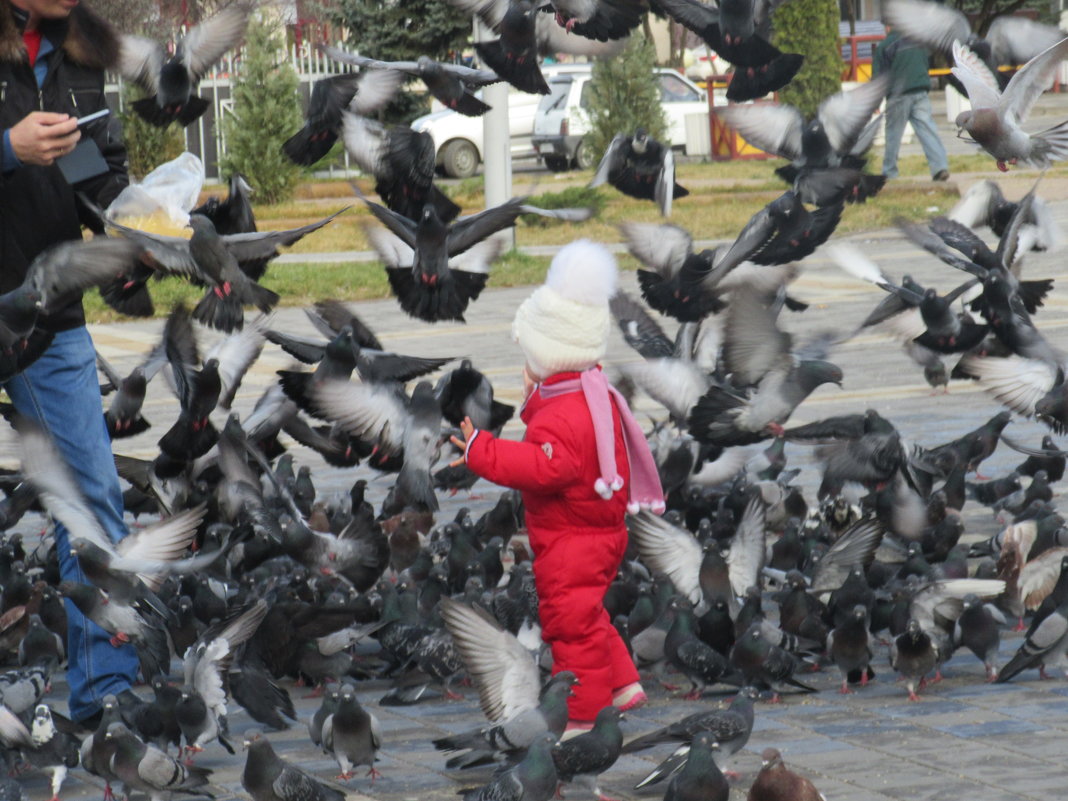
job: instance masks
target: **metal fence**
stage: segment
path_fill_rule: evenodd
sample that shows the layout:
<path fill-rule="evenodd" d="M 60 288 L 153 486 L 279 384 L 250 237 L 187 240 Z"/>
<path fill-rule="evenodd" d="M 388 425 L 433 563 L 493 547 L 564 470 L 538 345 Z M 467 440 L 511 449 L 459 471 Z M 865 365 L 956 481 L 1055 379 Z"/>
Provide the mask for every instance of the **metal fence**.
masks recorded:
<path fill-rule="evenodd" d="M 218 165 L 221 156 L 226 154 L 226 141 L 220 121 L 224 115 L 232 112 L 232 86 L 242 54 L 239 52 L 226 56 L 213 72 L 202 80 L 197 93 L 211 103 L 203 116 L 184 129 L 186 149 L 200 157 L 205 166 L 207 179 L 211 181 L 222 181 Z M 312 84 L 323 77 L 352 70 L 351 66 L 330 60 L 317 49 L 304 44 L 290 46 L 285 53 L 279 53 L 279 59 L 288 59 L 298 76 L 301 101 L 306 106 Z M 120 111 L 124 110 L 122 77 L 118 75 L 109 75 L 105 89 L 111 107 Z M 317 177 L 346 177 L 358 174 L 358 170 L 350 165 L 347 152 L 324 172 L 316 173 Z"/>

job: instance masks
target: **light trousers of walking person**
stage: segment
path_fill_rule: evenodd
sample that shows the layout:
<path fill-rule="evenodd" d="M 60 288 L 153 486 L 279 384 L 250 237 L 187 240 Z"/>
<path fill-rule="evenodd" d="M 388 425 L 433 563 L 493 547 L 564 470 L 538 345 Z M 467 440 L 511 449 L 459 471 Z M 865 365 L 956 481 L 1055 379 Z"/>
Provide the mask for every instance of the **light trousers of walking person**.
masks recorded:
<path fill-rule="evenodd" d="M 900 95 L 887 99 L 884 113 L 885 119 L 885 146 L 882 172 L 889 178 L 898 177 L 897 160 L 906 123 L 910 123 L 924 151 L 929 167 L 930 174 L 934 176 L 943 170 L 948 170 L 948 158 L 945 148 L 940 139 L 933 119 L 931 103 L 927 92 L 919 91 Z"/>

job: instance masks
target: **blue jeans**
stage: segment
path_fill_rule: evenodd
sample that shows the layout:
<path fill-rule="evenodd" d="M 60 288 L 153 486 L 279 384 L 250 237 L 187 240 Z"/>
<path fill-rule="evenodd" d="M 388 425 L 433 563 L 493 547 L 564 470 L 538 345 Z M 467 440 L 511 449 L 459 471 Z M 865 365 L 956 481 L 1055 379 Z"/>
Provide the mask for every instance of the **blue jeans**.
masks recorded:
<path fill-rule="evenodd" d="M 40 422 L 49 431 L 87 501 L 110 538 L 116 543 L 128 533 L 123 520 L 122 493 L 103 416 L 93 343 L 85 326 L 59 332 L 45 353 L 25 371 L 7 382 L 5 388 L 20 415 Z M 108 633 L 87 619 L 67 600 L 68 635 L 67 642 L 70 717 L 78 721 L 100 710 L 103 697 L 129 688 L 136 679 L 139 663 L 133 645 L 111 646 Z M 86 583 L 76 558 L 70 553 L 67 530 L 58 524 L 55 531 L 61 578 Z"/>
<path fill-rule="evenodd" d="M 932 115 L 931 104 L 927 92 L 921 91 L 899 95 L 887 99 L 884 113 L 885 119 L 885 144 L 882 173 L 890 179 L 898 176 L 897 159 L 906 123 L 910 122 L 925 154 L 932 177 L 943 170 L 948 170 L 948 160 L 945 148 L 941 142 Z"/>

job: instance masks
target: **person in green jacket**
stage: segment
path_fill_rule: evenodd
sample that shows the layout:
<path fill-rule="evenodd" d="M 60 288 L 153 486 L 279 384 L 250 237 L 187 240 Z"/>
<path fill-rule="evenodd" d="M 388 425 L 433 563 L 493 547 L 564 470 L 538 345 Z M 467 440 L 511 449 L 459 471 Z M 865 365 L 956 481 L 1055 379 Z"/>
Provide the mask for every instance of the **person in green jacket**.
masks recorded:
<path fill-rule="evenodd" d="M 885 107 L 885 144 L 882 173 L 890 179 L 898 176 L 897 159 L 906 122 L 911 123 L 925 154 L 933 180 L 945 182 L 949 177 L 947 152 L 938 135 L 928 94 L 930 87 L 927 53 L 923 47 L 907 40 L 887 26 L 888 36 L 877 47 L 873 56 L 873 77 L 885 73 L 892 76 Z"/>

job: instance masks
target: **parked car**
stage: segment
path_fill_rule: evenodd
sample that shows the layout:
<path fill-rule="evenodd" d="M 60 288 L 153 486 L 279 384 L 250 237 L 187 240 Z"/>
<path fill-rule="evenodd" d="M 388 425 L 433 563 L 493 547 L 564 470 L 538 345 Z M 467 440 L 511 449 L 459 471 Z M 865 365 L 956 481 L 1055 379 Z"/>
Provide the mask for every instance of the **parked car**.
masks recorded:
<path fill-rule="evenodd" d="M 595 165 L 603 154 L 594 152 L 588 136 L 590 125 L 586 110 L 589 105 L 589 91 L 592 73 L 587 71 L 558 75 L 548 79 L 550 94 L 543 97 L 535 115 L 532 142 L 547 167 L 555 171 L 561 171 L 572 165 L 580 169 L 587 169 Z M 657 68 L 656 73 L 668 128 L 667 137 L 672 147 L 684 149 L 686 145 L 686 117 L 695 114 L 708 116 L 708 102 L 706 93 L 690 80 L 669 68 Z M 725 98 L 714 94 L 715 105 L 727 104 Z"/>
<path fill-rule="evenodd" d="M 443 107 L 413 121 L 410 126 L 417 131 L 429 133 L 433 139 L 437 155 L 436 165 L 449 177 L 465 178 L 474 175 L 483 159 L 483 118 L 469 117 Z M 519 91 L 509 86 L 509 125 L 511 136 L 511 156 L 513 160 L 536 159 L 538 155 L 531 142 L 535 114 L 542 96 Z M 574 70 L 589 72 L 589 65 L 543 65 L 542 70 L 547 79 Z"/>

